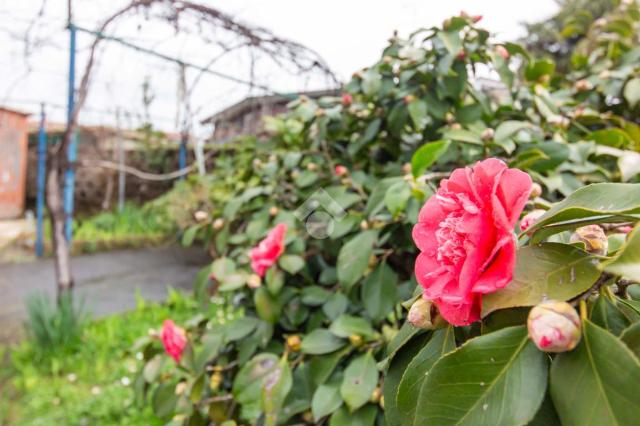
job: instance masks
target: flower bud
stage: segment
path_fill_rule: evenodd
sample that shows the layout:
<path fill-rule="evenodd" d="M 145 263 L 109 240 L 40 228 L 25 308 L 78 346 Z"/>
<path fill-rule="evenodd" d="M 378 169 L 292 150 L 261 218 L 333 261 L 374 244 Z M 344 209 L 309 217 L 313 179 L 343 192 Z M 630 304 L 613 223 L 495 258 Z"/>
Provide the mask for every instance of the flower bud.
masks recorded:
<path fill-rule="evenodd" d="M 382 396 L 382 392 L 380 388 L 378 387 L 376 387 L 372 393 L 370 397 L 370 402 L 376 404 L 380 401 L 380 399 Z"/>
<path fill-rule="evenodd" d="M 404 163 L 402 167 L 403 172 L 406 174 L 408 174 L 412 172 L 412 168 L 411 163 Z"/>
<path fill-rule="evenodd" d="M 200 210 L 194 213 L 194 217 L 197 222 L 205 222 L 209 217 L 208 213 L 204 211 Z"/>
<path fill-rule="evenodd" d="M 569 351 L 575 348 L 579 342 L 581 337 L 581 321 L 575 309 L 569 303 L 558 301 L 547 301 L 539 304 L 530 310 L 527 322 L 529 337 L 541 351 L 557 353 Z"/>
<path fill-rule="evenodd" d="M 318 108 L 315 112 L 315 116 L 317 117 L 321 117 L 325 115 L 326 114 L 324 109 L 322 108 Z"/>
<path fill-rule="evenodd" d="M 276 156 L 278 155 L 272 154 L 269 157 L 269 162 L 277 162 L 278 157 Z"/>
<path fill-rule="evenodd" d="M 358 348 L 362 346 L 364 342 L 362 337 L 361 336 L 356 334 L 353 334 L 349 336 L 349 340 L 352 346 Z"/>
<path fill-rule="evenodd" d="M 386 64 L 390 64 L 392 61 L 393 60 L 391 56 L 385 55 L 383 58 L 383 62 Z"/>
<path fill-rule="evenodd" d="M 213 227 L 215 230 L 219 230 L 223 228 L 225 223 L 224 224 L 224 219 L 220 218 L 216 218 L 213 223 Z"/>
<path fill-rule="evenodd" d="M 533 182 L 531 187 L 530 196 L 531 199 L 534 199 L 541 196 L 542 192 L 542 188 L 541 185 L 535 182 Z"/>
<path fill-rule="evenodd" d="M 477 23 L 483 19 L 483 15 L 475 15 L 471 18 L 473 22 L 473 23 Z"/>
<path fill-rule="evenodd" d="M 435 329 L 440 328 L 446 324 L 444 320 L 440 315 L 434 303 L 421 297 L 420 297 L 413 304 L 409 310 L 407 318 L 408 322 L 417 328 L 432 330 Z"/>
<path fill-rule="evenodd" d="M 508 51 L 504 46 L 500 45 L 497 45 L 495 49 L 496 53 L 502 57 L 505 60 L 509 59 L 510 55 Z"/>
<path fill-rule="evenodd" d="M 607 254 L 608 248 L 608 240 L 606 235 L 601 227 L 597 225 L 588 225 L 583 227 L 577 228 L 571 236 L 570 241 L 572 243 L 577 243 L 581 242 L 585 244 L 585 248 L 587 252 L 603 256 Z"/>
<path fill-rule="evenodd" d="M 403 99 L 403 100 L 405 104 L 409 104 L 415 100 L 416 99 L 415 96 L 410 94 L 411 95 L 406 95 Z"/>
<path fill-rule="evenodd" d="M 346 107 L 348 107 L 352 104 L 353 100 L 353 98 L 351 94 L 347 93 L 343 93 L 342 96 L 342 105 Z"/>
<path fill-rule="evenodd" d="M 261 160 L 257 158 L 255 158 L 252 162 L 253 167 L 255 168 L 259 168 L 262 164 Z"/>
<path fill-rule="evenodd" d="M 336 165 L 334 170 L 334 174 L 339 177 L 340 177 L 344 176 L 348 174 L 348 170 L 345 166 L 341 165 Z"/>
<path fill-rule="evenodd" d="M 445 116 L 445 121 L 449 124 L 453 124 L 455 121 L 455 117 L 451 112 L 447 112 Z"/>
<path fill-rule="evenodd" d="M 460 130 L 462 129 L 462 125 L 459 123 L 455 123 L 451 124 L 451 129 L 454 130 Z"/>
<path fill-rule="evenodd" d="M 492 128 L 486 128 L 481 134 L 481 139 L 486 142 L 489 141 L 493 140 L 495 133 L 494 129 Z"/>
<path fill-rule="evenodd" d="M 318 166 L 316 163 L 311 162 L 309 163 L 308 163 L 306 167 L 308 171 L 313 171 L 317 170 Z"/>
<path fill-rule="evenodd" d="M 258 288 L 262 285 L 262 281 L 260 276 L 256 274 L 251 274 L 248 279 L 247 282 L 247 286 L 252 289 L 254 289 Z"/>
<path fill-rule="evenodd" d="M 586 91 L 591 90 L 593 89 L 593 85 L 589 81 L 585 79 L 582 79 L 575 82 L 574 85 L 575 90 L 580 92 L 581 91 Z"/>
<path fill-rule="evenodd" d="M 216 372 L 211 376 L 209 384 L 210 389 L 214 391 L 219 389 L 223 379 L 221 374 L 218 372 Z"/>
<path fill-rule="evenodd" d="M 185 392 L 187 388 L 187 383 L 184 381 L 180 381 L 176 386 L 174 391 L 175 395 L 181 395 Z"/>
<path fill-rule="evenodd" d="M 362 220 L 360 224 L 360 228 L 363 230 L 365 230 L 369 229 L 369 224 L 366 220 Z"/>
<path fill-rule="evenodd" d="M 548 119 L 549 124 L 565 129 L 568 128 L 568 127 L 570 123 L 568 118 L 562 116 L 556 115 L 554 115 Z"/>
<path fill-rule="evenodd" d="M 277 215 L 279 211 L 278 207 L 274 206 L 272 206 L 271 208 L 270 206 L 269 213 L 271 217 L 272 215 L 272 217 Z"/>
<path fill-rule="evenodd" d="M 299 336 L 297 335 L 291 335 L 287 337 L 286 343 L 288 348 L 293 352 L 299 352 L 301 348 L 301 340 Z"/>
<path fill-rule="evenodd" d="M 525 231 L 531 227 L 546 211 L 541 209 L 537 209 L 528 213 L 524 216 L 520 222 L 520 227 L 521 231 Z"/>

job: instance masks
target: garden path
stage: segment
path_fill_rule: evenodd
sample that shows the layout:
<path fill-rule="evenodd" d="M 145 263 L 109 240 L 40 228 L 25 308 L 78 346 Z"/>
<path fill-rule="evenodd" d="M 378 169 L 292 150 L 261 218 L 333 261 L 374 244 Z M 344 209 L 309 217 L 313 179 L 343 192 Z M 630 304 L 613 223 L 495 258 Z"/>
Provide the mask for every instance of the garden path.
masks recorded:
<path fill-rule="evenodd" d="M 99 253 L 73 257 L 72 266 L 78 298 L 84 301 L 85 307 L 95 318 L 135 308 L 137 290 L 145 300 L 159 301 L 165 299 L 168 285 L 178 288 L 190 288 L 198 270 L 207 262 L 207 256 L 202 252 L 195 249 L 184 249 L 180 247 L 161 247 Z M 53 297 L 55 290 L 54 267 L 52 258 L 32 262 L 13 264 L 0 264 L 0 342 L 14 341 L 21 335 L 23 328 L 22 324 L 26 317 L 25 302 L 26 297 L 34 292 L 43 291 Z"/>

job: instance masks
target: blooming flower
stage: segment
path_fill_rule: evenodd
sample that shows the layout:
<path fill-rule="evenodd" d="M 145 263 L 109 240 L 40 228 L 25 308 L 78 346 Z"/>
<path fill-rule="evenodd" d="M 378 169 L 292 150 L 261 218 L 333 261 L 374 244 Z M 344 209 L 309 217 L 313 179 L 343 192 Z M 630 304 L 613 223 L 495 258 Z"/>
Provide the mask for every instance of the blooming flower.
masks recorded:
<path fill-rule="evenodd" d="M 541 209 L 537 209 L 528 213 L 524 216 L 520 222 L 520 228 L 523 232 L 530 228 L 546 211 Z"/>
<path fill-rule="evenodd" d="M 581 339 L 581 324 L 580 319 L 574 308 L 569 304 L 565 302 L 555 301 L 546 301 L 532 308 L 529 314 L 527 323 L 529 336 L 539 349 L 545 352 L 565 352 L 574 349 Z"/>
<path fill-rule="evenodd" d="M 348 172 L 348 170 L 345 166 L 341 165 L 336 165 L 334 171 L 335 175 L 339 177 L 345 176 Z"/>
<path fill-rule="evenodd" d="M 284 251 L 284 239 L 287 228 L 286 224 L 278 224 L 267 235 L 256 247 L 252 248 L 250 253 L 251 263 L 251 267 L 255 273 L 261 277 L 263 277 L 266 272 L 277 260 Z"/>
<path fill-rule="evenodd" d="M 415 265 L 416 278 L 423 288 L 425 298 L 434 302 L 445 319 L 453 325 L 467 325 L 479 319 L 483 294 L 491 293 L 507 285 L 511 280 L 515 263 L 516 244 L 513 232 L 515 224 L 528 198 L 531 187 L 531 178 L 525 173 L 516 169 L 510 169 L 500 160 L 491 158 L 477 163 L 472 167 L 454 170 L 449 179 L 443 180 L 436 194 L 429 199 L 421 209 L 418 222 L 413 229 L 413 238 L 420 252 Z"/>
<path fill-rule="evenodd" d="M 178 364 L 179 363 L 185 348 L 187 342 L 185 330 L 178 326 L 176 326 L 172 320 L 168 319 L 163 322 L 161 334 L 161 339 L 166 353 L 172 357 Z"/>

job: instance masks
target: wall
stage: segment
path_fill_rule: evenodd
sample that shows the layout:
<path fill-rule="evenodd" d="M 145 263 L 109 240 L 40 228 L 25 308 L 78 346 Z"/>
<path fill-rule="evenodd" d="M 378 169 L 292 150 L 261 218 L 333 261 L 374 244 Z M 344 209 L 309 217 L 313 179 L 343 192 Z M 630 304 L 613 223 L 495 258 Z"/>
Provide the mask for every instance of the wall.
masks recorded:
<path fill-rule="evenodd" d="M 24 211 L 25 201 L 25 188 L 27 153 L 27 115 L 21 113 L 0 108 L 0 219 L 10 219 L 20 217 Z"/>

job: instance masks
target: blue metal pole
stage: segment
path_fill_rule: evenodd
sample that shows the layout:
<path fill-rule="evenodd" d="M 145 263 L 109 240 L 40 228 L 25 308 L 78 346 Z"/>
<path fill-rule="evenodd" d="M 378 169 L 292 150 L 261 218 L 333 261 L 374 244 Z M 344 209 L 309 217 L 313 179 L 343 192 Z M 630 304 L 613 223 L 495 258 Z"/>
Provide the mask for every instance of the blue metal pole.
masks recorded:
<path fill-rule="evenodd" d="M 37 211 L 36 238 L 36 254 L 38 257 L 42 257 L 44 253 L 43 241 L 44 241 L 43 221 L 44 213 L 45 186 L 46 178 L 46 164 L 47 146 L 45 126 L 46 122 L 46 118 L 44 104 L 41 104 L 41 113 L 38 137 L 37 188 L 37 203 L 36 207 Z"/>
<path fill-rule="evenodd" d="M 185 168 L 186 167 L 187 153 L 187 149 L 186 145 L 187 141 L 185 137 L 183 137 L 180 144 L 179 151 L 179 169 L 181 170 Z M 185 177 L 183 174 L 180 178 L 180 180 L 184 179 Z"/>
<path fill-rule="evenodd" d="M 77 157 L 77 133 L 73 131 L 67 153 L 68 166 L 65 175 L 64 199 L 65 221 L 65 233 L 67 241 L 71 242 L 72 234 L 74 199 L 75 173 L 74 167 Z M 70 39 L 69 73 L 68 78 L 67 126 L 71 124 L 75 105 L 75 70 L 76 48 L 76 27 L 71 23 L 69 23 Z"/>

